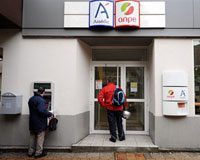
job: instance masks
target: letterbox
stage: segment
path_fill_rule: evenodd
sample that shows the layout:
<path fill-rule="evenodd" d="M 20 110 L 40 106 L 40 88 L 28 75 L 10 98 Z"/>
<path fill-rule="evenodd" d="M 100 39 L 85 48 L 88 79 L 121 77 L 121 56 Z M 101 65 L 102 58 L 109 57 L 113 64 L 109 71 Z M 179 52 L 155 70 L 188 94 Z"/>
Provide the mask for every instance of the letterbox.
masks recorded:
<path fill-rule="evenodd" d="M 188 77 L 186 73 L 184 72 L 164 72 L 163 75 L 163 88 L 162 86 L 163 94 L 163 115 L 168 116 L 185 116 L 187 115 L 188 101 Z"/>
<path fill-rule="evenodd" d="M 0 114 L 20 114 L 22 110 L 22 95 L 20 94 L 12 93 L 9 92 L 2 94 L 2 106 L 0 108 Z"/>

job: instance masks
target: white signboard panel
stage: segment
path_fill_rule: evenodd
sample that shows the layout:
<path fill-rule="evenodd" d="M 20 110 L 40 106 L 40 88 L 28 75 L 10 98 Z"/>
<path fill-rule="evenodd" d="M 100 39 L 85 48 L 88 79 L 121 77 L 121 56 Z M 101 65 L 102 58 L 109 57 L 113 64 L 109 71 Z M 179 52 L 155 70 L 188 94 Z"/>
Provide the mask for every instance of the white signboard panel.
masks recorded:
<path fill-rule="evenodd" d="M 184 72 L 164 72 L 163 75 L 163 86 L 188 86 L 188 78 L 186 73 Z"/>
<path fill-rule="evenodd" d="M 171 102 L 166 101 L 164 102 L 163 103 L 163 115 L 170 116 L 186 116 L 187 114 L 187 105 L 189 104 L 185 103 Z"/>
<path fill-rule="evenodd" d="M 115 10 L 116 14 L 115 19 L 115 27 L 132 26 L 136 27 L 140 27 L 140 3 L 139 1 L 129 0 L 118 0 L 120 1 L 115 1 Z"/>
<path fill-rule="evenodd" d="M 163 87 L 163 100 L 172 101 L 187 101 L 188 99 L 188 88 L 186 87 Z"/>
<path fill-rule="evenodd" d="M 165 2 L 148 2 L 144 1 L 146 2 L 140 2 L 140 28 L 165 28 L 166 24 L 165 23 Z M 64 11 L 64 27 L 67 28 L 88 28 L 89 26 L 89 2 L 67 2 L 69 1 L 63 3 L 65 4 Z M 129 6 L 128 6 L 127 9 L 131 7 Z M 115 12 L 114 10 L 114 14 L 115 16 Z M 104 14 L 106 13 L 101 13 Z"/>
<path fill-rule="evenodd" d="M 99 26 L 103 26 L 114 27 L 114 3 L 113 1 L 103 0 L 94 0 L 89 2 L 89 27 Z"/>

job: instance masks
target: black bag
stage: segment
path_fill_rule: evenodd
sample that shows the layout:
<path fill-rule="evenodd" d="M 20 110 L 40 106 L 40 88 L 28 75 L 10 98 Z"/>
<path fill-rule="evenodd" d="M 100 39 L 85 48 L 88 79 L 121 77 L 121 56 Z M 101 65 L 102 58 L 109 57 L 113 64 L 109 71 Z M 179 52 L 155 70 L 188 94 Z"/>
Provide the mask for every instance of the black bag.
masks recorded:
<path fill-rule="evenodd" d="M 55 131 L 57 128 L 58 119 L 54 117 L 50 120 L 49 125 L 49 131 Z"/>

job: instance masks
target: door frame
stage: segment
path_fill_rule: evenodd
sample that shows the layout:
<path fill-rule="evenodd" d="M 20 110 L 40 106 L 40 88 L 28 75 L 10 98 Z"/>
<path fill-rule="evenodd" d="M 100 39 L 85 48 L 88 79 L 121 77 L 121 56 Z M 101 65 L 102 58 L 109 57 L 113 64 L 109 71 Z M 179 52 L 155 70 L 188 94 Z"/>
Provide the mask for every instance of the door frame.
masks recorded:
<path fill-rule="evenodd" d="M 147 62 L 141 61 L 93 61 L 91 62 L 90 71 L 90 133 L 107 134 L 109 133 L 109 130 L 95 130 L 94 127 L 94 100 L 95 102 L 94 93 L 94 81 L 95 67 L 101 66 L 104 67 L 108 66 L 109 67 L 117 67 L 117 66 L 121 67 L 121 87 L 124 91 L 126 93 L 125 81 L 126 75 L 126 67 L 144 67 L 144 100 L 134 100 L 134 102 L 144 102 L 144 110 L 145 124 L 144 122 L 145 127 L 144 131 L 126 131 L 126 121 L 127 120 L 123 119 L 123 123 L 125 134 L 140 134 L 149 135 L 149 113 L 148 115 L 149 110 L 148 99 L 148 95 L 149 87 L 148 83 Z M 127 102 L 131 101 L 127 99 Z"/>

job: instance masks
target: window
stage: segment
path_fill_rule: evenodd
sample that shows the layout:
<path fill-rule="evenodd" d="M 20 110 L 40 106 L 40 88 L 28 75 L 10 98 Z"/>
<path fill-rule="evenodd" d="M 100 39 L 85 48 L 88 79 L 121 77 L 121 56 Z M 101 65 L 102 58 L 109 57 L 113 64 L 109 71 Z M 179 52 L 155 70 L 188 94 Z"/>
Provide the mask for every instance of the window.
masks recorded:
<path fill-rule="evenodd" d="M 3 48 L 0 48 L 0 103 L 1 101 L 1 89 L 2 87 L 1 88 L 2 78 L 2 70 L 3 56 Z"/>
<path fill-rule="evenodd" d="M 194 76 L 195 82 L 195 114 L 200 115 L 200 40 L 195 40 L 194 43 L 194 75 L 195 77 Z"/>
<path fill-rule="evenodd" d="M 92 52 L 92 60 L 95 61 L 146 61 L 147 59 L 147 50 L 145 49 L 93 49 Z"/>

